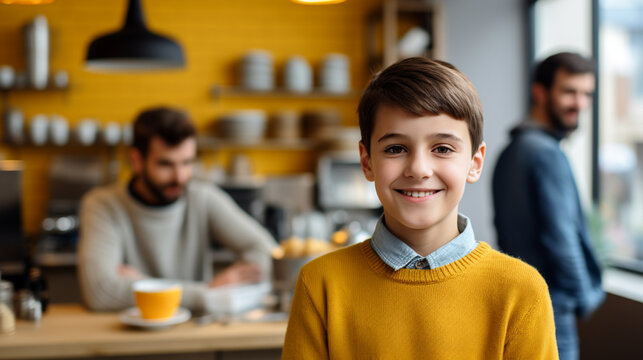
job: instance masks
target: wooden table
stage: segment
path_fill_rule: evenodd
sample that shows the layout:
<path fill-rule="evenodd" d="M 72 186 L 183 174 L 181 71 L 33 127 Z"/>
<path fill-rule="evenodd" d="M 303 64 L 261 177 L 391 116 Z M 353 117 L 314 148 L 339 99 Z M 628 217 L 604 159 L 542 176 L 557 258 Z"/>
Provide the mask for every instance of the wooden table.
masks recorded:
<path fill-rule="evenodd" d="M 241 323 L 197 325 L 191 321 L 161 330 L 143 330 L 126 326 L 120 322 L 118 313 L 92 313 L 76 303 L 68 305 L 51 305 L 39 324 L 22 321 L 18 321 L 15 335 L 0 335 L 0 359 L 51 358 L 62 358 L 131 355 L 154 354 L 168 354 L 260 349 L 281 349 L 284 340 L 287 322 L 259 323 Z"/>

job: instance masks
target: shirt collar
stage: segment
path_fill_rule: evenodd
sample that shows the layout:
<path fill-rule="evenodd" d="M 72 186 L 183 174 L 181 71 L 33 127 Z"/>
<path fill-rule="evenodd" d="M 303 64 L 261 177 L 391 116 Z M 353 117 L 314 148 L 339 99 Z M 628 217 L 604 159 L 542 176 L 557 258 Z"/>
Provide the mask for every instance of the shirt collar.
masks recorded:
<path fill-rule="evenodd" d="M 533 119 L 529 118 L 511 130 L 510 133 L 513 136 L 526 130 L 539 130 L 552 137 L 559 142 L 565 138 L 569 134 L 566 132 L 557 130 L 547 127 L 543 124 Z"/>
<path fill-rule="evenodd" d="M 379 219 L 371 239 L 371 247 L 384 262 L 396 271 L 402 268 L 415 268 L 414 264 L 418 261 L 425 259 L 431 269 L 446 265 L 465 256 L 477 246 L 473 230 L 469 220 L 465 215 L 458 214 L 458 231 L 461 233 L 452 240 L 435 251 L 425 257 L 420 256 L 410 247 L 390 232 L 384 223 L 384 214 Z"/>

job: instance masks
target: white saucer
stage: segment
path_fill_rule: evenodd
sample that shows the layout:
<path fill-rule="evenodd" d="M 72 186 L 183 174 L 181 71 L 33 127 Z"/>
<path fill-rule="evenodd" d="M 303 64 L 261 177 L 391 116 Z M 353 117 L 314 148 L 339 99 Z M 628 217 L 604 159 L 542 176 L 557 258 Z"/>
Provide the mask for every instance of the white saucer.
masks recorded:
<path fill-rule="evenodd" d="M 173 316 L 167 319 L 159 320 L 148 320 L 141 318 L 140 311 L 137 307 L 132 307 L 121 312 L 120 317 L 120 321 L 128 325 L 151 329 L 158 329 L 182 323 L 190 319 L 191 313 L 188 309 L 181 307 L 177 310 Z"/>

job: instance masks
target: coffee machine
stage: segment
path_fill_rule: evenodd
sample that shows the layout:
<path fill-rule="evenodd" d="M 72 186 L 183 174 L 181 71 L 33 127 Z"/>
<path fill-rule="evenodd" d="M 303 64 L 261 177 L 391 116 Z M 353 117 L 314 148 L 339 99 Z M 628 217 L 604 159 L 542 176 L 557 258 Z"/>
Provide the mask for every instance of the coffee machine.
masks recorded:
<path fill-rule="evenodd" d="M 49 171 L 50 177 L 50 196 L 47 216 L 42 223 L 42 233 L 38 245 L 40 252 L 75 252 L 78 237 L 79 223 L 78 215 L 80 202 L 83 195 L 93 187 L 115 182 L 119 169 L 119 165 L 117 161 L 110 159 L 106 160 L 96 156 L 74 156 L 69 155 L 52 158 Z"/>
<path fill-rule="evenodd" d="M 373 183 L 366 180 L 362 171 L 358 151 L 330 151 L 322 154 L 318 161 L 317 173 L 318 191 L 318 206 L 326 215 L 334 232 L 341 231 L 348 235 L 348 244 L 360 242 L 370 237 L 374 230 L 378 219 L 381 214 L 381 206 Z"/>

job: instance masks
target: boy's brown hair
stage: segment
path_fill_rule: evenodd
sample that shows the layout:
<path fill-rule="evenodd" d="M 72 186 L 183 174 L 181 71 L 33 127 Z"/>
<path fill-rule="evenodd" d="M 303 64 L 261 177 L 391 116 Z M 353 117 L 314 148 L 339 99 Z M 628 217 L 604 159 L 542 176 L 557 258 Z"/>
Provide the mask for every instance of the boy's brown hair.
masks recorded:
<path fill-rule="evenodd" d="M 359 122 L 363 144 L 370 155 L 370 147 L 371 135 L 375 126 L 375 120 L 378 108 L 382 104 L 398 107 L 418 116 L 430 115 L 446 114 L 456 119 L 467 122 L 472 145 L 472 155 L 474 155 L 482 141 L 483 135 L 483 115 L 482 106 L 476 90 L 467 77 L 451 64 L 445 62 L 418 57 L 413 57 L 402 60 L 388 67 L 374 77 L 362 95 L 358 108 Z"/>

